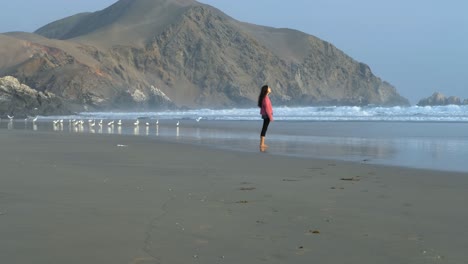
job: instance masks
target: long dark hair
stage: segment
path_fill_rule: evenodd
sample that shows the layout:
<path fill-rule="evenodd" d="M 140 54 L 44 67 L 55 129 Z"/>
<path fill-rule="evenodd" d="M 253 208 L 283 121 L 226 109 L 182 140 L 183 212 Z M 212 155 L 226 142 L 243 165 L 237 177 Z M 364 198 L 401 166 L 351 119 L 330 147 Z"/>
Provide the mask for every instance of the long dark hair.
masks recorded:
<path fill-rule="evenodd" d="M 269 86 L 267 85 L 263 85 L 265 86 L 262 86 L 260 94 L 258 98 L 258 107 L 262 108 L 262 104 L 263 100 L 268 93 L 268 90 Z"/>

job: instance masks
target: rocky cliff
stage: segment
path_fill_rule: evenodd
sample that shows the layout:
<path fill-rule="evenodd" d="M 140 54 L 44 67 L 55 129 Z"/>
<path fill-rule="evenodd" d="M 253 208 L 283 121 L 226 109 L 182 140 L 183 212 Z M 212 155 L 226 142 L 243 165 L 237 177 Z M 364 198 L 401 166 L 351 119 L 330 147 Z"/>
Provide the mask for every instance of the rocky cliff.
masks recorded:
<path fill-rule="evenodd" d="M 448 105 L 468 105 L 468 99 L 462 100 L 458 97 L 454 96 L 451 96 L 447 97 L 441 93 L 437 92 L 434 93 L 434 94 L 429 97 L 421 99 L 418 103 L 417 105 L 420 106 L 427 106 Z"/>
<path fill-rule="evenodd" d="M 4 118 L 8 115 L 13 115 L 17 117 L 22 117 L 40 115 L 60 115 L 69 114 L 70 110 L 64 104 L 60 98 L 49 92 L 39 92 L 21 83 L 16 78 L 9 76 L 0 78 L 0 117 Z"/>
<path fill-rule="evenodd" d="M 317 38 L 295 30 L 264 27 L 236 21 L 215 8 L 190 0 L 120 0 L 108 8 L 98 12 L 81 14 L 54 22 L 38 30 L 34 34 L 20 33 L 0 34 L 0 59 L 0 75 L 11 75 L 41 92 L 51 92 L 71 103 L 97 109 L 150 109 L 174 107 L 253 107 L 260 88 L 265 82 L 273 88 L 272 99 L 276 104 L 287 105 L 408 105 L 408 101 L 397 93 L 395 88 L 374 75 L 368 66 L 352 59 L 331 44 Z"/>

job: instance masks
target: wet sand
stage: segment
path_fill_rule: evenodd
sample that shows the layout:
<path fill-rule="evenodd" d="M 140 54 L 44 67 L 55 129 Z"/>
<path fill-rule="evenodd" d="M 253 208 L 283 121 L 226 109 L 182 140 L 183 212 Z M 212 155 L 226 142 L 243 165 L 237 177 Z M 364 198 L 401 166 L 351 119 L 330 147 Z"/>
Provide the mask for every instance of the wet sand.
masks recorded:
<path fill-rule="evenodd" d="M 468 154 L 468 123 L 419 123 L 397 122 L 313 122 L 275 121 L 269 127 L 267 141 L 274 143 L 269 150 L 270 154 L 316 159 L 317 158 L 359 162 L 365 159 L 366 163 L 424 169 L 468 173 L 468 167 L 465 162 Z M 159 125 L 155 125 L 156 120 L 142 119 L 139 127 L 134 126 L 135 120 L 123 120 L 123 126 L 108 126 L 109 119 L 103 119 L 103 126 L 97 125 L 91 128 L 87 121 L 83 126 L 72 126 L 67 119 L 63 124 L 53 125 L 52 120 L 40 120 L 36 122 L 17 120 L 13 122 L 0 121 L 0 129 L 43 132 L 50 131 L 66 133 L 90 134 L 125 135 L 137 135 L 161 139 L 167 141 L 196 144 L 223 149 L 247 152 L 257 152 L 261 121 L 239 121 L 205 120 L 201 122 L 186 119 L 180 120 L 180 126 L 176 126 L 177 120 L 160 120 Z M 146 121 L 151 125 L 145 126 Z"/>
<path fill-rule="evenodd" d="M 187 144 L 170 143 L 148 137 L 0 130 L 0 262 L 6 263 L 301 263 L 465 263 L 468 227 L 468 211 L 465 206 L 468 199 L 468 174 L 464 174 L 372 165 L 365 162 L 355 163 L 287 157 L 265 153 L 250 153 L 213 149 Z"/>

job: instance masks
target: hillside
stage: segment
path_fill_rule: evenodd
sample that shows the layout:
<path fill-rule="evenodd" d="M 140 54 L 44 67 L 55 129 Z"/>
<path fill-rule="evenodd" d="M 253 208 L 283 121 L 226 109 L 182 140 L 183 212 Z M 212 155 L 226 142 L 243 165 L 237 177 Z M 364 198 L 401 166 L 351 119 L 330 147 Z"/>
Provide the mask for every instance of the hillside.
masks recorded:
<path fill-rule="evenodd" d="M 122 0 L 105 9 L 94 13 L 80 14 L 51 23 L 37 30 L 35 34 L 21 33 L 0 34 L 0 74 L 13 76 L 39 91 L 48 91 L 73 103 L 97 109 L 148 109 L 174 107 L 253 107 L 260 87 L 267 82 L 273 89 L 272 99 L 276 105 L 364 105 L 368 104 L 385 105 L 407 105 L 408 101 L 399 95 L 394 87 L 375 76 L 367 65 L 354 60 L 329 43 L 296 30 L 272 28 L 244 23 L 231 18 L 215 8 L 190 0 Z"/>

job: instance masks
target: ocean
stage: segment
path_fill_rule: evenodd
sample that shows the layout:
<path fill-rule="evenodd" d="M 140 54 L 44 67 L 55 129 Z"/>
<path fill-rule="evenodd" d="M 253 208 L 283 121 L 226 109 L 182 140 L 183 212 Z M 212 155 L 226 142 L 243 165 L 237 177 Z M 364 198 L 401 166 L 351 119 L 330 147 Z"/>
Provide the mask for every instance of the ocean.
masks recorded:
<path fill-rule="evenodd" d="M 415 106 L 407 107 L 274 107 L 275 122 L 272 122 L 267 133 L 267 143 L 270 147 L 265 153 L 275 155 L 284 155 L 387 165 L 447 171 L 468 172 L 468 106 L 452 106 L 422 107 Z M 141 112 L 88 112 L 70 116 L 58 116 L 38 117 L 38 121 L 34 123 L 30 119 L 9 121 L 4 119 L 0 121 L 0 128 L 6 129 L 51 130 L 59 132 L 113 134 L 126 134 L 161 138 L 166 140 L 240 151 L 258 152 L 259 132 L 261 128 L 261 121 L 258 108 L 240 109 L 204 109 L 181 111 Z M 69 120 L 83 120 L 83 125 L 72 125 Z M 97 120 L 94 127 L 89 126 L 89 120 Z M 120 118 L 123 123 L 122 127 L 116 124 Z M 134 126 L 136 119 L 140 119 L 140 125 Z M 64 120 L 56 125 L 52 123 L 59 120 Z M 107 124 L 114 119 L 114 125 Z M 97 123 L 102 119 L 102 127 Z"/>

